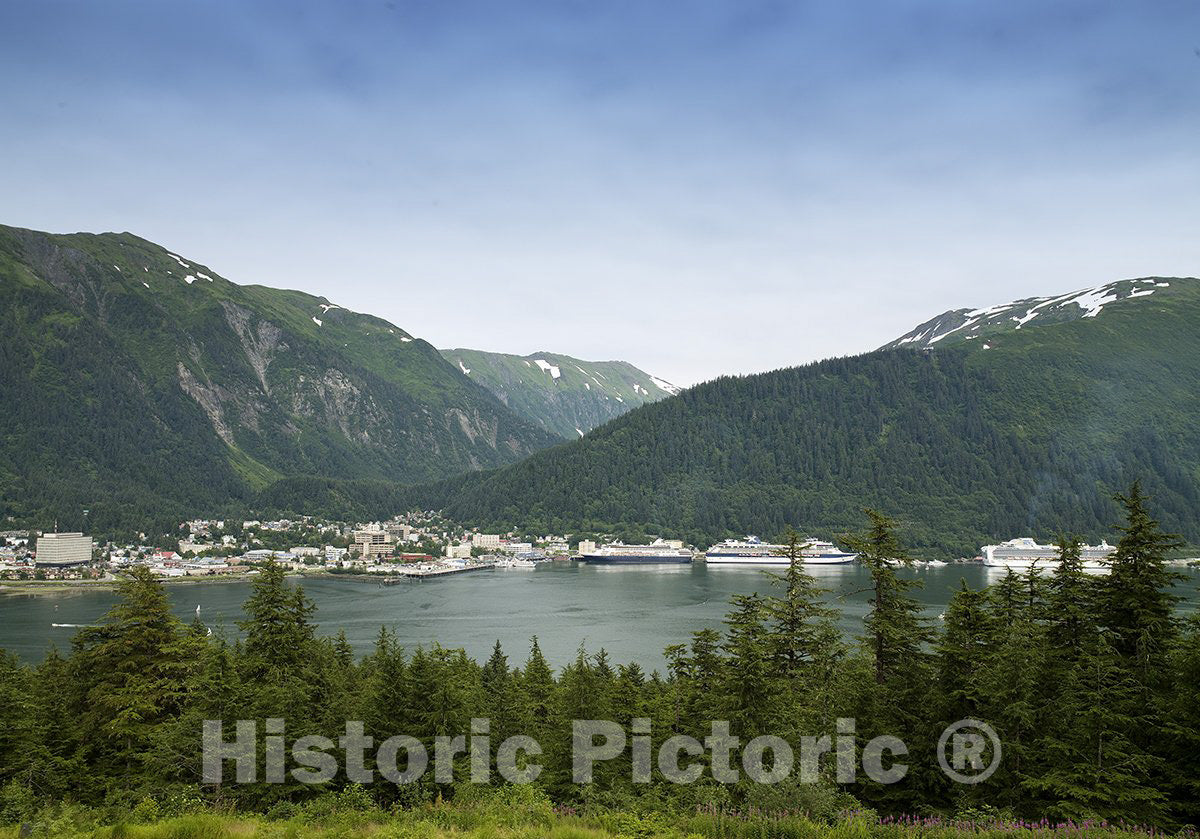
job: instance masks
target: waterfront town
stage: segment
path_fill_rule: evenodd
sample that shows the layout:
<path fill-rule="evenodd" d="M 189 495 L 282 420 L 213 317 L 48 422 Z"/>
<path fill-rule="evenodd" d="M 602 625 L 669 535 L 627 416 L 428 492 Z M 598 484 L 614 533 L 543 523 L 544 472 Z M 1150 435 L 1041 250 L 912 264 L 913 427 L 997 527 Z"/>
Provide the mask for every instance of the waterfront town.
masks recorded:
<path fill-rule="evenodd" d="M 293 571 L 347 576 L 424 577 L 495 567 L 527 567 L 537 560 L 565 559 L 596 548 L 595 542 L 583 538 L 572 543 L 567 535 L 523 536 L 513 533 L 483 533 L 460 528 L 433 513 L 411 513 L 380 522 L 327 522 L 308 517 L 270 521 L 249 520 L 241 521 L 197 519 L 181 523 L 178 542 L 170 548 L 144 544 L 99 543 L 86 534 L 20 530 L 0 531 L 0 584 L 19 582 L 107 582 L 134 566 L 145 566 L 164 580 L 242 577 L 255 574 L 262 563 L 273 561 Z"/>

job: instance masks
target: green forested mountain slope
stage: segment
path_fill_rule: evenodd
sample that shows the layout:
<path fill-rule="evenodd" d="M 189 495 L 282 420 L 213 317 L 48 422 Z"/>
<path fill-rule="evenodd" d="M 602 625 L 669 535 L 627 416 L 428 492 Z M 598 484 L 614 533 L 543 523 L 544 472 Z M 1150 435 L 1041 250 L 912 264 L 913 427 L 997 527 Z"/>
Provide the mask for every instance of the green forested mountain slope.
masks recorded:
<path fill-rule="evenodd" d="M 144 516 L 198 512 L 238 500 L 284 476 L 303 475 L 380 479 L 409 483 L 512 462 L 558 439 L 516 416 L 486 390 L 462 376 L 431 345 L 378 318 L 351 312 L 304 293 L 230 283 L 208 268 L 128 233 L 55 235 L 0 226 L 0 298 L 3 302 L 0 354 L 0 516 L 58 518 L 62 526 L 81 526 L 82 509 L 90 509 L 93 527 Z"/>
<path fill-rule="evenodd" d="M 424 500 L 443 504 L 451 516 L 485 525 L 521 524 L 553 530 L 600 530 L 623 524 L 688 537 L 699 543 L 741 532 L 773 536 L 790 523 L 824 537 L 858 525 L 865 505 L 900 516 L 914 544 L 938 555 L 972 555 L 986 541 L 1029 534 L 1045 539 L 1064 529 L 1094 540 L 1111 535 L 1112 493 L 1141 476 L 1167 527 L 1200 544 L 1200 280 L 1154 280 L 1155 293 L 1121 297 L 1091 316 L 1067 319 L 1035 329 L 996 331 L 986 340 L 937 343 L 930 350 L 894 349 L 751 376 L 721 378 L 622 416 L 580 439 L 504 469 L 431 489 Z"/>
<path fill-rule="evenodd" d="M 645 403 L 656 401 L 678 392 L 678 388 L 623 361 L 591 362 L 553 353 L 540 353 L 524 356 L 465 349 L 442 350 L 443 355 L 467 376 L 489 390 L 518 415 L 566 439 L 575 439 L 599 425 Z"/>

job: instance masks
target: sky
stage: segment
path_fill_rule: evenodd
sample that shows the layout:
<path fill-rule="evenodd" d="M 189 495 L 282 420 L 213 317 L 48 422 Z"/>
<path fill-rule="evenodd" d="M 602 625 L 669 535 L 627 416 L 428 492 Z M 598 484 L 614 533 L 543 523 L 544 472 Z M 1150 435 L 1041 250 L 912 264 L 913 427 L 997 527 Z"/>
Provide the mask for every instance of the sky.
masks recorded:
<path fill-rule="evenodd" d="M 132 231 L 239 282 L 300 289 L 390 320 L 436 345 L 513 352 L 557 351 L 591 360 L 623 359 L 680 385 L 872 350 L 941 311 L 1069 291 L 1132 276 L 1200 276 L 1200 3 L 912 0 L 819 2 L 559 0 L 334 2 L 5 0 L 0 13 L 0 223 L 51 231 Z"/>

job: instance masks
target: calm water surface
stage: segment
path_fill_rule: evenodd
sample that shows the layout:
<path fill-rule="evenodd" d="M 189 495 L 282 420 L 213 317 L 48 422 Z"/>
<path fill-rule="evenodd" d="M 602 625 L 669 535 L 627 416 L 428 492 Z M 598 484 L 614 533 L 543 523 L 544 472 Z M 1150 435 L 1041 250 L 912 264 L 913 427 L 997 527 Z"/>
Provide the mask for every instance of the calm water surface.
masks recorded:
<path fill-rule="evenodd" d="M 581 642 L 592 652 L 604 646 L 616 662 L 637 661 L 646 669 L 664 668 L 663 647 L 687 641 L 693 632 L 706 627 L 720 628 L 732 595 L 769 590 L 772 586 L 760 569 L 705 566 L 596 566 L 571 562 L 551 562 L 526 570 L 490 570 L 386 587 L 343 579 L 311 579 L 303 587 L 318 606 L 315 618 L 326 635 L 343 629 L 357 652 L 368 652 L 381 626 L 388 625 L 409 648 L 436 641 L 447 647 L 462 647 L 476 659 L 486 658 L 498 638 L 513 663 L 524 661 L 531 636 L 536 634 L 547 658 L 560 667 L 573 658 Z M 51 623 L 88 624 L 98 621 L 117 599 L 111 589 L 33 594 L 0 593 L 0 646 L 30 661 L 40 660 L 52 643 L 67 651 L 75 629 L 51 627 Z M 232 639 L 251 583 L 170 583 L 167 588 L 176 613 L 190 622 L 199 604 L 203 621 Z M 830 592 L 827 597 L 843 610 L 842 627 L 850 634 L 858 634 L 867 605 L 868 573 L 856 564 L 810 569 Z M 925 581 L 916 594 L 935 621 L 962 580 L 976 589 L 999 577 L 980 565 L 952 565 L 903 573 Z M 1186 609 L 1197 608 L 1200 573 L 1191 569 L 1177 592 L 1187 598 Z"/>

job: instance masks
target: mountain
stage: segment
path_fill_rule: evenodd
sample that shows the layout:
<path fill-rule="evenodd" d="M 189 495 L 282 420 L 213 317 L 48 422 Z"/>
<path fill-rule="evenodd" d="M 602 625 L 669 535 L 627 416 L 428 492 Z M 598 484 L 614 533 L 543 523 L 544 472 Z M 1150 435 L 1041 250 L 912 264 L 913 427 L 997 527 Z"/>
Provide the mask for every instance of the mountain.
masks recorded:
<path fill-rule="evenodd" d="M 350 311 L 308 294 L 229 282 L 209 267 L 128 233 L 56 235 L 0 226 L 0 296 L 3 300 L 0 358 L 0 518 L 57 517 L 62 525 L 81 526 L 82 509 L 89 509 L 94 528 L 147 516 L 200 512 L 241 499 L 292 475 L 412 483 L 510 463 L 560 440 L 516 415 L 484 388 L 467 379 L 430 344 L 381 319 Z"/>
<path fill-rule="evenodd" d="M 882 348 L 891 349 L 907 346 L 918 349 L 982 339 L 1017 331 L 1027 327 L 1039 327 L 1098 316 L 1105 308 L 1119 302 L 1149 296 L 1170 286 L 1170 279 L 1158 277 L 1122 280 L 1095 287 L 1051 297 L 1026 298 L 981 309 L 957 309 L 948 311 L 924 323 Z"/>
<path fill-rule="evenodd" d="M 1097 289 L 985 310 L 952 312 L 922 326 L 889 349 L 751 376 L 719 378 L 617 418 L 573 443 L 537 453 L 516 465 L 424 489 L 423 501 L 443 507 L 455 519 L 487 526 L 520 525 L 543 531 L 658 533 L 685 537 L 698 544 L 746 532 L 774 538 L 789 523 L 815 536 L 830 537 L 862 524 L 862 507 L 873 506 L 900 518 L 908 543 L 930 556 L 973 556 L 986 542 L 1028 534 L 1047 540 L 1064 530 L 1094 540 L 1114 536 L 1109 525 L 1119 517 L 1111 495 L 1141 477 L 1165 526 L 1200 545 L 1200 280 L 1157 278 L 1111 284 Z"/>
<path fill-rule="evenodd" d="M 678 388 L 623 361 L 591 362 L 553 353 L 536 353 L 524 356 L 465 349 L 442 350 L 442 354 L 464 374 L 490 391 L 518 415 L 563 438 L 574 439 L 596 427 L 634 408 L 679 392 Z"/>

